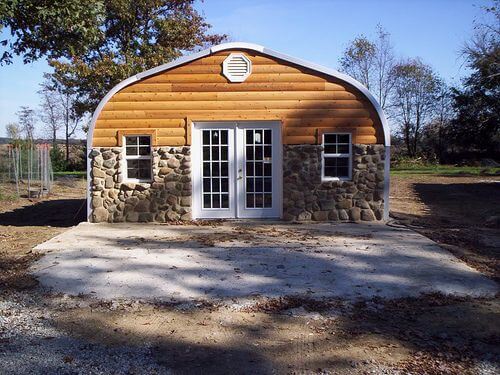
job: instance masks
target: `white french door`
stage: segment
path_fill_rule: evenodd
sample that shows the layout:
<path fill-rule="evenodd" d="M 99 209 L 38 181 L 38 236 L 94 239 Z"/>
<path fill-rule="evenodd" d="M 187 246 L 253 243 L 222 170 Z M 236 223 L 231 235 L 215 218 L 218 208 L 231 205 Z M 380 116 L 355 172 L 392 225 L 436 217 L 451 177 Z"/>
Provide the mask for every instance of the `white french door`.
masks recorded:
<path fill-rule="evenodd" d="M 279 122 L 198 122 L 193 124 L 192 141 L 193 201 L 193 218 L 276 218 L 281 216 L 282 189 L 281 130 Z"/>

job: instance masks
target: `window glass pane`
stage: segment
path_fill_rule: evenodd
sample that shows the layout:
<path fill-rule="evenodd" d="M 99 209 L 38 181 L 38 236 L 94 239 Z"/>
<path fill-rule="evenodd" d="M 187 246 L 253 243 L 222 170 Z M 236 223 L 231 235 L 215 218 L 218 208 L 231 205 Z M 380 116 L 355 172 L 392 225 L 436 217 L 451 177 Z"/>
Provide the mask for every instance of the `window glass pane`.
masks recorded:
<path fill-rule="evenodd" d="M 325 177 L 337 177 L 336 174 L 336 168 L 334 167 L 326 167 L 325 165 L 324 172 Z"/>
<path fill-rule="evenodd" d="M 151 179 L 151 172 L 150 168 L 143 168 L 139 169 L 139 179 L 142 179 L 147 180 Z"/>
<path fill-rule="evenodd" d="M 138 175 L 138 169 L 134 168 L 127 168 L 127 177 L 131 179 L 135 179 L 139 178 Z"/>
<path fill-rule="evenodd" d="M 337 153 L 336 148 L 336 146 L 334 145 L 325 145 L 324 148 L 324 153 L 330 154 L 334 154 Z"/>
<path fill-rule="evenodd" d="M 126 149 L 126 155 L 128 156 L 132 155 L 133 156 L 137 156 L 138 154 L 138 147 L 136 146 L 127 146 Z"/>
<path fill-rule="evenodd" d="M 325 167 L 335 167 L 337 164 L 337 158 L 331 157 L 325 157 L 324 161 L 325 165 Z"/>
<path fill-rule="evenodd" d="M 324 137 L 324 143 L 336 143 L 337 139 L 337 135 L 335 134 L 325 134 Z"/>
<path fill-rule="evenodd" d="M 127 146 L 130 145 L 137 145 L 137 140 L 138 140 L 136 136 L 127 136 L 126 135 L 125 140 Z"/>
<path fill-rule="evenodd" d="M 339 157 L 341 158 L 337 158 L 337 166 L 347 167 L 349 162 L 349 158 L 345 157 Z"/>
<path fill-rule="evenodd" d="M 337 177 L 348 178 L 348 167 L 338 167 L 337 170 Z"/>
<path fill-rule="evenodd" d="M 346 144 L 350 143 L 349 137 L 350 138 L 349 134 L 341 134 L 339 135 L 338 136 L 338 143 L 348 143 Z"/>
<path fill-rule="evenodd" d="M 338 153 L 344 154 L 348 154 L 349 152 L 349 145 L 338 145 Z"/>
<path fill-rule="evenodd" d="M 138 160 L 139 170 L 139 178 L 142 179 L 151 179 L 151 160 L 149 159 L 145 160 Z"/>
<path fill-rule="evenodd" d="M 139 155 L 143 156 L 147 156 L 150 155 L 150 146 L 140 146 L 139 149 Z"/>
<path fill-rule="evenodd" d="M 139 139 L 139 144 L 144 146 L 145 145 L 149 146 L 150 144 L 150 137 L 148 136 L 140 136 Z"/>

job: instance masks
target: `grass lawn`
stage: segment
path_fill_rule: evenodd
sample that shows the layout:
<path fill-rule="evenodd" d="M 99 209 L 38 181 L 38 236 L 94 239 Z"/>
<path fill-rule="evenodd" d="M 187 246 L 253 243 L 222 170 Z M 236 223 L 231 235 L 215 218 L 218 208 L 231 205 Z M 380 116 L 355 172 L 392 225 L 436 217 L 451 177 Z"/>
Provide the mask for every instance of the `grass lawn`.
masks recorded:
<path fill-rule="evenodd" d="M 59 176 L 72 176 L 85 177 L 86 175 L 86 171 L 62 171 L 60 172 L 54 172 L 54 176 L 58 177 Z"/>
<path fill-rule="evenodd" d="M 433 165 L 429 166 L 413 166 L 395 167 L 391 167 L 391 174 L 394 175 L 455 175 L 457 176 L 462 175 L 486 175 L 484 176 L 500 175 L 500 168 L 496 167 L 481 167 L 463 166 L 459 167 L 451 165 Z"/>

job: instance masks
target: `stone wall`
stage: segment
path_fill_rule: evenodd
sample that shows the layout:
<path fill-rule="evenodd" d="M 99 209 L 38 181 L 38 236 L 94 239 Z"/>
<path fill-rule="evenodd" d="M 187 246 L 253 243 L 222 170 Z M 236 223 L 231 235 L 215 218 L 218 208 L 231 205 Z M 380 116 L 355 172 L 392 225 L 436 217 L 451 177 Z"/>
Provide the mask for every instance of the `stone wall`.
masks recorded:
<path fill-rule="evenodd" d="M 384 162 L 385 150 L 383 145 L 353 145 L 353 161 L 352 180 L 321 182 L 321 157 L 322 145 L 285 145 L 283 151 L 283 219 L 288 220 L 344 221 L 348 220 L 359 221 L 381 220 L 383 216 L 384 200 Z M 191 219 L 191 199 L 192 193 L 190 147 L 162 147 L 153 149 L 153 181 L 149 183 L 124 183 L 121 171 L 123 160 L 122 149 L 118 147 L 92 149 L 89 155 L 91 159 L 91 212 L 89 217 L 91 222 L 161 222 Z"/>
<path fill-rule="evenodd" d="M 191 163 L 189 147 L 162 147 L 153 149 L 153 181 L 149 183 L 124 183 L 121 169 L 123 161 L 122 148 L 115 147 L 111 148 L 93 148 L 89 155 L 91 162 L 90 221 L 95 222 L 150 222 L 155 221 L 159 222 L 191 219 Z"/>
<path fill-rule="evenodd" d="M 384 164 L 385 150 L 383 145 L 353 145 L 353 160 L 352 180 L 321 182 L 321 145 L 285 145 L 283 152 L 283 188 L 284 192 L 283 201 L 284 220 L 294 220 L 303 221 L 310 220 L 323 221 L 330 220 L 335 221 L 342 220 L 365 221 L 382 220 L 383 216 L 384 178 Z"/>

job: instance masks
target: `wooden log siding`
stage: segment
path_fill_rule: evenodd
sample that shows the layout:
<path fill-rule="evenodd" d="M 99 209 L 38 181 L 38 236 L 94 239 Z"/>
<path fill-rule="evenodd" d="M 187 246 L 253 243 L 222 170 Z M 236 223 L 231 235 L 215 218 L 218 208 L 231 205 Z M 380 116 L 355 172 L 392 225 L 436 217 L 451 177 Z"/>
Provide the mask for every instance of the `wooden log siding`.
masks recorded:
<path fill-rule="evenodd" d="M 280 120 L 283 124 L 283 144 L 314 144 L 320 141 L 319 132 L 330 131 L 349 131 L 353 133 L 353 142 L 369 144 L 384 143 L 382 126 L 373 106 L 357 89 L 342 81 L 281 60 L 262 56 L 255 52 L 243 51 L 252 62 L 252 73 L 244 83 L 230 83 L 222 74 L 222 62 L 232 51 L 225 51 L 186 64 L 131 84 L 115 94 L 103 108 L 95 126 L 93 143 L 95 147 L 118 146 L 118 130 L 129 132 L 136 130 L 138 135 L 146 129 L 156 129 L 157 145 L 162 146 L 178 146 L 190 144 L 190 133 L 187 129 L 192 121 L 265 120 Z"/>

